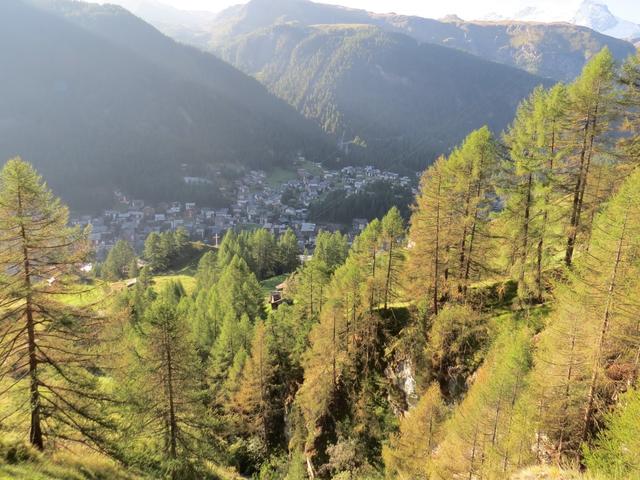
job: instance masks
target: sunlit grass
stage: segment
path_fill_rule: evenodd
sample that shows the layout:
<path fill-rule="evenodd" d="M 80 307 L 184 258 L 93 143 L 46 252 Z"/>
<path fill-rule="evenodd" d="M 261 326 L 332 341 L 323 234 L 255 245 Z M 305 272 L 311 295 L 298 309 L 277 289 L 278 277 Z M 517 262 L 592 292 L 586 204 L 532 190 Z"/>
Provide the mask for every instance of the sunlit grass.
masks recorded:
<path fill-rule="evenodd" d="M 193 276 L 184 274 L 175 274 L 173 275 L 166 275 L 158 276 L 154 277 L 154 287 L 157 291 L 163 288 L 163 287 L 172 282 L 177 282 L 181 283 L 185 290 L 188 295 L 192 294 L 195 290 L 196 286 L 196 280 Z"/>

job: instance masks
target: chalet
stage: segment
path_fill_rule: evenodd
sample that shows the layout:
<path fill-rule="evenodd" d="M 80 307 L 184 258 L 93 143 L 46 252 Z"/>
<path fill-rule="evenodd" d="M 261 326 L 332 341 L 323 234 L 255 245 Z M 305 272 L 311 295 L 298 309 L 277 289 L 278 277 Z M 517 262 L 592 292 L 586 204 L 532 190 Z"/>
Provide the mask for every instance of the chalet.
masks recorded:
<path fill-rule="evenodd" d="M 269 298 L 269 303 L 271 307 L 273 310 L 277 310 L 279 306 L 283 303 L 283 296 L 281 292 L 279 291 L 272 291 Z"/>

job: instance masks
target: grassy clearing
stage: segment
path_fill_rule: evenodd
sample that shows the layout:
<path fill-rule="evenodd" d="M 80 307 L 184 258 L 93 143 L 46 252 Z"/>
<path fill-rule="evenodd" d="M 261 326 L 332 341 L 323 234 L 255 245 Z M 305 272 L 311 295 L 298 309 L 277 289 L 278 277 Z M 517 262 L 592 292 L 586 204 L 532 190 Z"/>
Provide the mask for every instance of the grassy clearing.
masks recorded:
<path fill-rule="evenodd" d="M 268 185 L 272 187 L 276 187 L 290 181 L 298 179 L 297 169 L 301 169 L 307 172 L 311 176 L 319 176 L 323 174 L 323 169 L 312 162 L 308 161 L 295 161 L 295 168 L 288 168 L 276 167 L 269 170 L 265 180 Z"/>
<path fill-rule="evenodd" d="M 267 279 L 260 282 L 263 292 L 265 296 L 270 294 L 271 292 L 276 290 L 276 286 L 283 282 L 288 278 L 289 274 L 284 274 Z"/>
<path fill-rule="evenodd" d="M 60 451 L 51 455 L 38 452 L 12 434 L 5 432 L 0 432 L 0 480 L 154 480 L 159 477 L 144 474 L 140 472 L 129 470 L 107 457 L 81 447 L 70 446 L 70 450 Z M 206 466 L 207 474 L 206 479 L 233 480 L 247 480 L 231 468 L 224 467 L 207 462 Z"/>
<path fill-rule="evenodd" d="M 160 289 L 171 282 L 180 282 L 183 286 L 185 290 L 188 295 L 192 294 L 195 290 L 196 286 L 196 281 L 194 277 L 190 275 L 186 274 L 174 274 L 172 275 L 166 275 L 158 276 L 154 277 L 154 284 L 156 289 Z"/>
<path fill-rule="evenodd" d="M 537 466 L 523 471 L 516 474 L 511 477 L 511 480 L 605 480 L 605 478 L 600 476 L 595 476 L 591 474 L 582 474 L 577 470 L 569 470 L 556 467 L 546 466 Z"/>
<path fill-rule="evenodd" d="M 60 453 L 50 456 L 37 452 L 28 446 L 20 442 L 4 439 L 0 445 L 0 480 L 142 480 L 146 478 L 124 470 L 113 461 L 96 453 L 85 450 L 79 450 Z"/>
<path fill-rule="evenodd" d="M 297 179 L 297 171 L 290 169 L 286 169 L 279 167 L 275 167 L 277 168 L 270 169 L 267 175 L 266 180 L 267 184 L 272 187 L 276 187 L 289 181 Z"/>
<path fill-rule="evenodd" d="M 121 286 L 117 283 L 113 284 L 99 280 L 97 280 L 91 284 L 79 285 L 75 288 L 75 293 L 61 297 L 61 300 L 66 304 L 71 306 L 80 307 L 94 305 L 98 305 L 114 291 Z"/>

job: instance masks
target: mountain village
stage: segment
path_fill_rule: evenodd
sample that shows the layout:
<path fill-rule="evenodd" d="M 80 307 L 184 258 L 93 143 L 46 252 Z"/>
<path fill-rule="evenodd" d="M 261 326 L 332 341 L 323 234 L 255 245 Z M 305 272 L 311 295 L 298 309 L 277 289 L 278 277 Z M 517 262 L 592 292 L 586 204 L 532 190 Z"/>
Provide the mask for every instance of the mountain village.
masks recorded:
<path fill-rule="evenodd" d="M 296 234 L 301 249 L 313 250 L 318 231 L 341 231 L 352 237 L 361 232 L 368 222 L 366 218 L 357 218 L 349 225 L 312 222 L 309 217 L 309 206 L 330 192 L 340 189 L 350 195 L 358 193 L 371 183 L 382 181 L 405 187 L 415 187 L 416 180 L 393 172 L 381 170 L 373 166 L 345 167 L 340 170 L 326 170 L 318 163 L 311 163 L 300 157 L 296 174 L 284 174 L 291 178 L 282 178 L 264 171 L 251 170 L 234 183 L 234 199 L 229 207 L 213 208 L 193 202 L 166 202 L 150 205 L 142 200 L 130 198 L 122 192 L 115 192 L 116 205 L 98 215 L 84 215 L 74 216 L 72 224 L 91 227 L 91 239 L 95 246 L 98 258 L 103 258 L 119 239 L 127 240 L 137 251 L 142 251 L 146 237 L 153 232 L 164 232 L 184 228 L 193 240 L 217 246 L 228 229 L 263 228 L 278 236 L 289 228 Z M 209 179 L 197 177 L 184 177 L 184 183 L 204 185 L 212 183 Z"/>

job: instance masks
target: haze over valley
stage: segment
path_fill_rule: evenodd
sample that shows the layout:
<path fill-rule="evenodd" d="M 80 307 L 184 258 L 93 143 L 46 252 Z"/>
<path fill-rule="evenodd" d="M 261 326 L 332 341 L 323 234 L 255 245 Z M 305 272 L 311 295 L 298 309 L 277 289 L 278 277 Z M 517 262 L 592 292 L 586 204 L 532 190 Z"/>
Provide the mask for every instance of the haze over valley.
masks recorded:
<path fill-rule="evenodd" d="M 252 0 L 242 1 L 114 0 L 116 4 L 75 0 L 2 0 L 0 8 L 0 480 L 544 480 L 640 479 L 640 73 L 640 9 L 630 0 L 549 1 L 455 0 L 447 3 L 375 0 Z"/>

